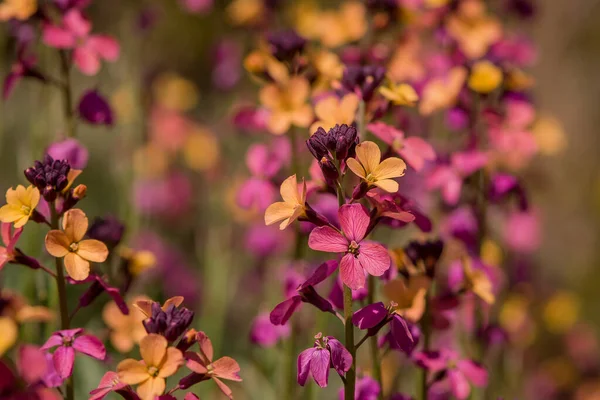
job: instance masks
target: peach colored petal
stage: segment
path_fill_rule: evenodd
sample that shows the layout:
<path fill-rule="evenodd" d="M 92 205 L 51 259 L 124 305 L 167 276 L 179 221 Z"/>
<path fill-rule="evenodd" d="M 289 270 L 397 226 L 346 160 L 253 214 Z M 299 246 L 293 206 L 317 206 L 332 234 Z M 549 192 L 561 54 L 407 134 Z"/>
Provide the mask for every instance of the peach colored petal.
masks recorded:
<path fill-rule="evenodd" d="M 144 382 L 138 386 L 136 392 L 140 396 L 141 400 L 154 400 L 156 396 L 160 396 L 164 393 L 166 386 L 165 379 L 156 377 L 158 378 L 151 378 Z"/>
<path fill-rule="evenodd" d="M 404 161 L 399 158 L 395 157 L 391 157 L 386 159 L 378 165 L 376 169 L 372 173 L 376 179 L 387 179 L 399 177 L 403 175 L 406 169 L 406 165 Z"/>
<path fill-rule="evenodd" d="M 318 102 L 315 107 L 315 113 L 318 119 L 324 121 L 328 122 L 332 122 L 332 118 L 336 111 L 339 106 L 338 99 L 334 96 L 330 96 Z"/>
<path fill-rule="evenodd" d="M 395 193 L 398 191 L 399 187 L 398 183 L 396 181 L 389 179 L 385 179 L 383 180 L 379 180 L 374 183 L 374 185 L 390 193 Z"/>
<path fill-rule="evenodd" d="M 366 174 L 372 173 L 376 169 L 380 162 L 381 158 L 381 153 L 379 148 L 376 143 L 369 141 L 365 141 L 356 146 L 356 153 L 358 161 L 360 161 L 366 172 Z"/>
<path fill-rule="evenodd" d="M 354 174 L 363 179 L 366 179 L 366 172 L 363 167 L 357 160 L 353 158 L 350 158 L 346 160 L 347 165 Z"/>
<path fill-rule="evenodd" d="M 70 252 L 69 247 L 71 243 L 69 239 L 65 233 L 61 231 L 57 230 L 52 230 L 47 233 L 45 240 L 46 249 L 51 256 L 56 257 L 64 257 Z"/>
<path fill-rule="evenodd" d="M 265 224 L 268 225 L 290 218 L 294 214 L 295 207 L 287 203 L 283 202 L 277 202 L 270 205 L 265 212 Z"/>
<path fill-rule="evenodd" d="M 134 346 L 134 341 L 129 335 L 124 332 L 120 331 L 115 331 L 110 334 L 110 339 L 111 343 L 115 348 L 115 349 L 121 353 L 126 353 L 132 350 Z"/>
<path fill-rule="evenodd" d="M 89 275 L 90 267 L 90 263 L 75 253 L 69 252 L 64 259 L 65 268 L 69 276 L 75 280 L 80 281 L 86 279 Z"/>
<path fill-rule="evenodd" d="M 340 119 L 340 123 L 350 124 L 354 121 L 358 106 L 360 101 L 358 96 L 353 93 L 349 93 L 344 96 L 340 101 L 338 115 Z"/>
<path fill-rule="evenodd" d="M 92 239 L 87 239 L 79 242 L 78 247 L 77 254 L 83 258 L 89 261 L 96 262 L 104 262 L 108 255 L 108 249 L 104 243 L 98 240 Z"/>
<path fill-rule="evenodd" d="M 292 215 L 288 218 L 283 221 L 280 225 L 280 230 L 283 230 L 302 215 L 303 215 L 305 211 L 304 207 L 296 206 L 293 211 Z"/>
<path fill-rule="evenodd" d="M 1 356 L 14 345 L 17 339 L 18 335 L 18 328 L 15 322 L 11 319 L 7 317 L 0 317 L 0 332 L 2 332 L 2 335 L 0 335 L 0 356 Z"/>
<path fill-rule="evenodd" d="M 149 334 L 143 338 L 140 342 L 140 349 L 141 355 L 143 359 L 147 366 L 152 366 L 159 367 L 162 361 L 166 354 L 166 351 L 168 344 L 167 340 L 164 337 L 157 334 Z"/>
<path fill-rule="evenodd" d="M 170 305 L 174 305 L 175 307 L 179 307 L 183 302 L 184 301 L 184 297 L 182 296 L 175 296 L 166 300 L 162 307 L 162 308 L 165 312 Z"/>
<path fill-rule="evenodd" d="M 291 119 L 294 125 L 305 128 L 309 126 L 314 119 L 313 111 L 310 105 L 306 104 L 297 109 L 291 114 Z"/>
<path fill-rule="evenodd" d="M 86 233 L 88 228 L 88 218 L 82 210 L 78 209 L 71 209 L 64 214 L 62 222 L 63 230 L 71 242 L 78 242 L 82 240 Z"/>
<path fill-rule="evenodd" d="M 169 347 L 166 352 L 166 357 L 164 358 L 162 366 L 160 366 L 158 377 L 165 378 L 170 376 L 176 373 L 179 368 L 184 364 L 184 360 L 183 355 L 181 351 L 174 347 Z"/>
<path fill-rule="evenodd" d="M 285 202 L 291 205 L 295 205 L 300 204 L 300 200 L 298 192 L 298 187 L 296 175 L 292 175 L 285 180 L 281 185 L 280 189 L 280 193 L 284 201 Z"/>
<path fill-rule="evenodd" d="M 288 94 L 290 103 L 295 106 L 298 107 L 304 103 L 309 95 L 310 91 L 310 86 L 308 82 L 305 78 L 300 77 L 296 76 L 290 80 L 286 89 Z"/>
<path fill-rule="evenodd" d="M 292 124 L 292 117 L 290 113 L 286 112 L 272 111 L 267 122 L 268 130 L 272 133 L 276 135 L 282 135 L 287 132 L 290 128 Z"/>
<path fill-rule="evenodd" d="M 139 384 L 149 379 L 151 377 L 148 373 L 146 365 L 141 361 L 136 360 L 132 359 L 126 359 L 117 364 L 117 372 L 121 381 L 127 384 L 134 385 Z"/>
<path fill-rule="evenodd" d="M 151 300 L 137 300 L 139 301 L 135 301 L 133 305 L 146 317 L 150 317 L 152 313 L 151 308 L 153 301 Z"/>
<path fill-rule="evenodd" d="M 259 93 L 259 99 L 261 103 L 265 106 L 270 109 L 274 109 L 279 108 L 281 95 L 276 85 L 271 84 L 262 88 Z"/>

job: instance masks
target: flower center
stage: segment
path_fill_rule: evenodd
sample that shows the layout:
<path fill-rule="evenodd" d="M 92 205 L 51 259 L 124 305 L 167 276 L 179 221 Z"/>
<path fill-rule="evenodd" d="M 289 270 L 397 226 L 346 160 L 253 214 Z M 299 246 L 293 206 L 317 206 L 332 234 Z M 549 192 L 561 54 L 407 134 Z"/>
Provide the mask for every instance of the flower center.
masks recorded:
<path fill-rule="evenodd" d="M 147 371 L 150 376 L 155 377 L 157 376 L 159 372 L 158 368 L 154 366 L 149 366 L 151 367 L 148 367 Z"/>
<path fill-rule="evenodd" d="M 73 342 L 73 338 L 71 337 L 63 337 L 62 342 L 63 342 L 63 346 L 68 347 L 70 347 L 71 346 Z"/>
<path fill-rule="evenodd" d="M 360 246 L 357 242 L 353 240 L 349 245 L 348 250 L 349 253 L 354 255 L 356 256 L 359 254 Z"/>
<path fill-rule="evenodd" d="M 76 242 L 70 244 L 69 249 L 72 252 L 77 252 L 78 250 L 78 243 L 74 243 Z"/>
<path fill-rule="evenodd" d="M 365 178 L 365 180 L 369 183 L 374 183 L 376 181 L 376 177 L 371 173 L 369 173 Z"/>
<path fill-rule="evenodd" d="M 31 211 L 31 207 L 25 205 L 21 205 L 21 210 L 24 214 L 29 215 Z"/>

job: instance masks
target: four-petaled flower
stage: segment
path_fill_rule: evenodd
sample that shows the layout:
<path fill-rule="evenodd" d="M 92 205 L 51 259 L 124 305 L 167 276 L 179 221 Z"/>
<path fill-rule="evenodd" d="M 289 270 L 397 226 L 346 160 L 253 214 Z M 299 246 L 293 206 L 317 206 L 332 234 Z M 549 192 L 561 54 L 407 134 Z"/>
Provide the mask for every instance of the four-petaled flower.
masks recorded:
<path fill-rule="evenodd" d="M 233 399 L 232 390 L 220 380 L 224 379 L 239 382 L 243 381 L 239 375 L 240 368 L 238 363 L 232 358 L 225 356 L 213 362 L 213 348 L 212 343 L 203 331 L 196 334 L 196 339 L 200 348 L 200 353 L 186 352 L 185 357 L 187 361 L 187 367 L 195 373 L 205 378 L 213 380 L 224 394 L 231 399 Z"/>
<path fill-rule="evenodd" d="M 106 350 L 101 341 L 94 336 L 83 334 L 83 328 L 74 328 L 76 329 L 63 330 L 55 332 L 40 349 L 45 351 L 59 346 L 54 352 L 52 357 L 54 366 L 59 376 L 64 379 L 70 377 L 72 373 L 75 357 L 75 351 L 103 361 L 106 356 Z"/>
<path fill-rule="evenodd" d="M 314 347 L 307 349 L 300 353 L 297 363 L 298 372 L 297 373 L 297 380 L 300 385 L 304 387 L 310 373 L 319 387 L 326 387 L 328 383 L 329 370 L 332 366 L 341 377 L 352 367 L 352 357 L 348 350 L 335 338 L 331 336 L 322 336 L 320 332 L 315 338 Z"/>
<path fill-rule="evenodd" d="M 279 229 L 283 230 L 298 218 L 306 215 L 306 208 L 305 204 L 306 198 L 306 185 L 304 181 L 302 183 L 302 189 L 300 190 L 297 180 L 296 175 L 292 175 L 281 184 L 280 192 L 284 201 L 275 203 L 269 206 L 265 212 L 265 224 L 270 225 L 276 222 L 282 221 Z"/>
<path fill-rule="evenodd" d="M 277 135 L 281 135 L 288 131 L 292 125 L 300 127 L 308 127 L 313 119 L 313 114 L 311 106 L 306 101 L 310 93 L 310 86 L 306 79 L 299 77 L 291 78 L 284 86 L 279 86 L 275 84 L 270 84 L 264 87 L 260 93 L 260 101 L 270 112 L 269 118 L 267 122 L 267 126 L 270 132 Z"/>
<path fill-rule="evenodd" d="M 47 45 L 62 49 L 73 49 L 73 60 L 75 64 L 81 72 L 87 75 L 95 75 L 99 71 L 101 59 L 112 62 L 118 60 L 120 49 L 119 44 L 111 37 L 104 35 L 91 35 L 91 23 L 85 19 L 81 12 L 76 9 L 72 9 L 63 16 L 62 26 L 45 25 L 43 29 L 43 40 Z"/>
<path fill-rule="evenodd" d="M 33 214 L 40 200 L 40 193 L 38 189 L 31 185 L 26 188 L 19 184 L 15 189 L 9 188 L 6 193 L 6 198 L 7 204 L 0 208 L 0 221 L 7 223 L 14 223 L 14 228 L 20 228 L 25 225 Z"/>
<path fill-rule="evenodd" d="M 111 344 L 120 352 L 125 353 L 131 350 L 135 343 L 139 343 L 141 339 L 147 335 L 146 331 L 142 322 L 147 317 L 139 308 L 135 307 L 131 308 L 129 314 L 125 315 L 119 308 L 115 301 L 107 303 L 103 310 L 102 315 L 104 321 L 111 330 L 110 337 Z M 134 304 L 138 301 L 150 300 L 143 296 L 139 296 L 129 304 Z"/>
<path fill-rule="evenodd" d="M 349 168 L 359 177 L 371 187 L 378 187 L 388 192 L 393 193 L 397 192 L 399 187 L 397 182 L 392 179 L 403 176 L 407 165 L 400 159 L 395 157 L 391 157 L 381 161 L 381 151 L 375 142 L 365 141 L 356 146 L 356 158 L 350 158 L 346 161 Z"/>
<path fill-rule="evenodd" d="M 379 244 L 363 241 L 367 233 L 370 223 L 370 219 L 366 209 L 360 203 L 351 205 L 343 205 L 338 212 L 341 228 L 341 232 L 330 226 L 316 227 L 310 234 L 308 243 L 310 248 L 314 250 L 327 252 L 344 253 L 340 263 L 340 272 L 342 281 L 350 288 L 356 290 L 365 286 L 365 271 L 374 276 L 381 276 L 389 269 L 391 260 L 387 250 Z"/>
<path fill-rule="evenodd" d="M 338 99 L 336 96 L 330 96 L 319 101 L 315 106 L 315 113 L 318 120 L 312 124 L 309 130 L 311 135 L 315 133 L 319 127 L 320 127 L 327 131 L 337 125 L 350 125 L 354 122 L 358 105 L 360 100 L 356 94 L 352 93 L 349 93 Z"/>
<path fill-rule="evenodd" d="M 175 374 L 180 367 L 184 364 L 183 353 L 174 347 L 168 347 L 168 341 L 163 337 L 156 334 L 150 334 L 142 339 L 140 343 L 140 351 L 143 361 L 139 361 L 134 359 L 126 359 L 119 363 L 117 367 L 118 376 L 121 382 L 132 385 L 138 385 L 136 391 L 142 400 L 152 400 L 163 393 L 166 387 L 165 378 Z"/>
<path fill-rule="evenodd" d="M 62 224 L 63 230 L 52 230 L 48 232 L 45 239 L 45 243 L 48 253 L 55 257 L 64 257 L 64 262 L 66 270 L 69 276 L 75 280 L 84 280 L 89 276 L 90 268 L 90 262 L 104 262 L 108 255 L 108 250 L 105 244 L 95 239 L 83 239 L 88 228 L 88 219 L 81 209 L 73 209 L 66 212 L 63 217 Z"/>

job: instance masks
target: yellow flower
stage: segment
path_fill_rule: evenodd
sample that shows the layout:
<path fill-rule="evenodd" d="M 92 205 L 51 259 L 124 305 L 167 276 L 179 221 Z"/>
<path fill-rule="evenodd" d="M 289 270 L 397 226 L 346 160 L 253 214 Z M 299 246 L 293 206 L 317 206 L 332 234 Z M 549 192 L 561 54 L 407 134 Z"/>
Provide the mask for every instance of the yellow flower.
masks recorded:
<path fill-rule="evenodd" d="M 364 5 L 360 2 L 356 1 L 343 2 L 339 10 L 323 12 L 320 16 L 318 24 L 321 28 L 319 35 L 323 45 L 330 48 L 334 48 L 361 39 L 367 31 L 366 10 Z"/>
<path fill-rule="evenodd" d="M 7 223 L 14 222 L 14 227 L 19 228 L 25 225 L 34 212 L 40 200 L 40 191 L 32 185 L 26 188 L 20 184 L 15 189 L 9 188 L 6 193 L 6 198 L 7 204 L 0 208 L 0 221 Z"/>
<path fill-rule="evenodd" d="M 88 228 L 88 218 L 81 209 L 73 209 L 66 212 L 63 217 L 62 224 L 63 230 L 52 230 L 46 235 L 45 242 L 47 251 L 53 256 L 58 258 L 63 257 L 66 270 L 69 276 L 75 280 L 83 280 L 89 276 L 90 266 L 90 262 L 101 262 L 105 261 L 108 255 L 108 250 L 105 244 L 95 239 L 89 239 L 83 240 Z"/>
<path fill-rule="evenodd" d="M 270 53 L 268 46 L 265 44 L 261 43 L 258 50 L 253 51 L 244 59 L 243 63 L 244 67 L 252 76 L 254 78 L 260 82 L 264 80 L 265 77 L 270 77 L 276 82 L 283 84 L 289 81 L 289 75 L 288 68 L 274 57 Z"/>
<path fill-rule="evenodd" d="M 16 323 L 11 318 L 5 317 L 0 317 L 0 332 L 3 332 L 0 336 L 0 357 L 2 357 L 5 353 L 8 350 L 15 344 L 18 337 L 18 328 Z"/>
<path fill-rule="evenodd" d="M 473 91 L 484 94 L 488 94 L 498 88 L 502 82 L 503 76 L 502 70 L 489 61 L 485 60 L 474 64 L 468 81 L 468 85 Z"/>
<path fill-rule="evenodd" d="M 493 287 L 491 282 L 487 275 L 482 270 L 474 270 L 471 264 L 471 260 L 468 258 L 462 262 L 466 289 L 479 297 L 488 304 L 493 304 L 495 301 L 495 296 L 493 292 Z"/>
<path fill-rule="evenodd" d="M 544 308 L 543 315 L 544 321 L 549 331 L 559 334 L 570 330 L 578 320 L 581 307 L 581 300 L 573 293 L 565 291 L 561 291 L 553 295 L 549 300 Z"/>
<path fill-rule="evenodd" d="M 196 127 L 192 133 L 190 133 L 186 140 L 183 150 L 183 157 L 187 166 L 193 170 L 198 171 L 205 171 L 210 169 L 216 165 L 219 159 L 219 149 L 218 142 L 213 132 L 201 127 Z"/>
<path fill-rule="evenodd" d="M 279 229 L 283 230 L 293 222 L 300 217 L 306 215 L 305 200 L 306 202 L 306 185 L 304 181 L 302 183 L 302 189 L 300 192 L 298 185 L 296 175 L 292 175 L 283 182 L 280 188 L 281 195 L 284 201 L 275 203 L 269 206 L 265 212 L 265 224 L 270 225 L 276 222 L 282 221 Z"/>
<path fill-rule="evenodd" d="M 150 301 L 150 299 L 144 296 L 138 296 L 129 304 L 131 312 L 127 315 L 123 314 L 114 301 L 106 304 L 103 310 L 102 315 L 104 321 L 111 330 L 110 336 L 110 340 L 113 346 L 120 352 L 125 353 L 130 351 L 135 344 L 139 343 L 141 339 L 147 335 L 146 331 L 142 323 L 146 316 L 141 310 L 136 307 L 130 307 L 138 301 Z"/>
<path fill-rule="evenodd" d="M 263 14 L 264 10 L 264 5 L 262 0 L 234 0 L 229 5 L 226 10 L 229 20 L 236 25 L 252 25 L 258 22 Z"/>
<path fill-rule="evenodd" d="M 313 117 L 312 107 L 306 103 L 308 97 L 310 93 L 310 86 L 306 79 L 299 77 L 294 77 L 286 84 L 279 86 L 273 83 L 262 88 L 259 95 L 261 103 L 270 111 L 270 115 L 266 125 L 272 134 L 281 135 L 288 131 L 292 125 L 303 127 L 308 127 L 312 121 Z"/>
<path fill-rule="evenodd" d="M 151 252 L 146 250 L 134 250 L 130 248 L 126 247 L 121 247 L 119 250 L 119 254 L 127 263 L 127 267 L 130 273 L 134 276 L 136 276 L 149 269 L 154 267 L 156 263 L 156 259 L 155 255 Z"/>
<path fill-rule="evenodd" d="M 354 121 L 359 102 L 359 98 L 355 93 L 350 93 L 339 99 L 335 96 L 330 96 L 318 102 L 315 107 L 315 114 L 319 120 L 312 124 L 309 130 L 312 136 L 318 128 L 321 127 L 326 131 L 338 124 L 344 124 L 351 125 Z"/>
<path fill-rule="evenodd" d="M 423 89 L 421 101 L 419 107 L 419 112 L 423 115 L 429 115 L 434 112 L 439 110 L 448 108 L 454 105 L 460 92 L 464 85 L 467 74 L 467 70 L 463 67 L 455 67 L 451 69 L 446 77 L 440 77 L 430 80 Z"/>
<path fill-rule="evenodd" d="M 393 193 L 397 192 L 399 187 L 397 182 L 392 179 L 403 176 L 406 168 L 405 162 L 399 158 L 394 157 L 388 158 L 381 162 L 381 153 L 379 147 L 374 142 L 366 141 L 356 146 L 356 158 L 349 158 L 346 163 L 350 169 L 370 186 L 376 186 L 388 192 Z"/>
<path fill-rule="evenodd" d="M 117 369 L 120 381 L 130 385 L 138 385 L 136 392 L 142 400 L 153 400 L 156 396 L 160 396 L 164 393 L 166 385 L 165 378 L 174 375 L 177 371 L 184 363 L 183 353 L 174 347 L 168 347 L 168 342 L 164 337 L 156 334 L 149 334 L 140 341 L 140 351 L 143 361 L 139 361 L 134 359 L 128 359 L 124 360 L 118 364 Z"/>
<path fill-rule="evenodd" d="M 344 68 L 343 64 L 335 53 L 323 50 L 316 53 L 313 57 L 313 64 L 318 74 L 316 82 L 313 85 L 315 92 L 326 90 L 330 88 L 333 81 L 337 81 L 341 79 L 343 75 Z"/>
<path fill-rule="evenodd" d="M 31 17 L 37 10 L 37 0 L 5 0 L 0 6 L 0 21 L 6 21 L 13 18 L 23 21 Z"/>
<path fill-rule="evenodd" d="M 163 73 L 152 84 L 153 95 L 159 105 L 170 110 L 181 111 L 187 111 L 194 107 L 198 102 L 199 94 L 196 85 L 192 82 L 174 73 Z"/>
<path fill-rule="evenodd" d="M 413 87 L 408 84 L 403 83 L 397 84 L 390 82 L 388 86 L 384 86 L 379 89 L 380 94 L 384 96 L 387 99 L 395 105 L 404 106 L 408 106 L 413 107 L 419 98 L 416 92 Z"/>

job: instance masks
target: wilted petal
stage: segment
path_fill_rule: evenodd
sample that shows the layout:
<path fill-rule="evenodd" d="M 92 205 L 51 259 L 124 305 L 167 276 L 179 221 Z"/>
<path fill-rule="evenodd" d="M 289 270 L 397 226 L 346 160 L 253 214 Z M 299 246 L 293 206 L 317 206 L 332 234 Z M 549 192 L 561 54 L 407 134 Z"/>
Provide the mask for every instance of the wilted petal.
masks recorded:
<path fill-rule="evenodd" d="M 289 319 L 293 314 L 302 302 L 300 296 L 294 296 L 280 303 L 271 311 L 270 316 L 270 320 L 272 324 L 277 325 L 285 325 Z"/>
<path fill-rule="evenodd" d="M 400 316 L 394 313 L 391 323 L 391 332 L 393 340 L 397 343 L 398 347 L 406 353 L 409 354 L 412 352 L 415 346 L 415 342 L 413 338 L 408 325 L 404 319 Z"/>
<path fill-rule="evenodd" d="M 388 316 L 388 312 L 385 306 L 382 302 L 378 302 L 367 306 L 362 308 L 354 313 L 352 317 L 352 323 L 360 329 L 368 329 L 372 328 L 376 326 Z"/>
<path fill-rule="evenodd" d="M 316 383 L 321 387 L 326 387 L 328 383 L 328 379 L 330 364 L 330 353 L 325 349 L 316 349 L 313 353 L 311 358 L 310 365 L 310 370 L 313 377 Z"/>
<path fill-rule="evenodd" d="M 381 276 L 388 270 L 391 264 L 391 259 L 386 249 L 379 244 L 373 243 L 361 243 L 358 258 L 361 266 L 370 274 L 374 276 Z"/>
<path fill-rule="evenodd" d="M 214 372 L 219 378 L 235 381 L 242 381 L 239 375 L 240 367 L 238 363 L 233 358 L 225 356 L 213 362 Z"/>
<path fill-rule="evenodd" d="M 58 374 L 61 378 L 65 379 L 71 376 L 73 368 L 74 363 L 75 351 L 72 347 L 68 346 L 60 346 L 53 354 L 53 360 L 54 366 Z"/>
<path fill-rule="evenodd" d="M 338 212 L 339 219 L 342 230 L 348 239 L 360 242 L 364 237 L 370 222 L 369 215 L 365 207 L 360 204 L 352 204 L 350 205 L 345 205 L 341 206 Z"/>
<path fill-rule="evenodd" d="M 346 254 L 342 259 L 340 265 L 340 275 L 343 283 L 352 289 L 357 290 L 365 286 L 365 279 L 364 270 L 359 261 L 354 255 L 350 254 Z"/>
<path fill-rule="evenodd" d="M 297 364 L 297 381 L 299 385 L 304 386 L 307 380 L 310 370 L 310 362 L 311 364 L 313 353 L 317 350 L 314 348 L 309 348 L 300 353 L 298 357 Z"/>
<path fill-rule="evenodd" d="M 348 241 L 341 233 L 329 226 L 321 226 L 323 227 L 318 227 L 312 230 L 309 237 L 308 244 L 311 249 L 319 251 L 340 253 L 348 251 Z"/>
<path fill-rule="evenodd" d="M 336 371 L 341 375 L 345 374 L 351 367 L 353 361 L 352 357 L 350 353 L 336 338 L 329 336 L 328 339 L 328 346 L 330 350 L 331 354 L 331 363 Z"/>
<path fill-rule="evenodd" d="M 72 345 L 75 350 L 99 360 L 104 360 L 106 356 L 106 350 L 103 344 L 99 339 L 94 336 L 90 335 L 82 335 L 77 337 L 74 341 Z"/>

